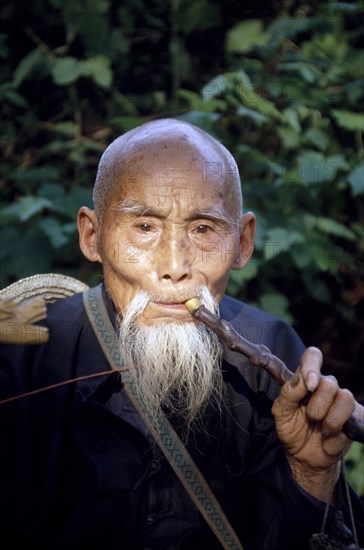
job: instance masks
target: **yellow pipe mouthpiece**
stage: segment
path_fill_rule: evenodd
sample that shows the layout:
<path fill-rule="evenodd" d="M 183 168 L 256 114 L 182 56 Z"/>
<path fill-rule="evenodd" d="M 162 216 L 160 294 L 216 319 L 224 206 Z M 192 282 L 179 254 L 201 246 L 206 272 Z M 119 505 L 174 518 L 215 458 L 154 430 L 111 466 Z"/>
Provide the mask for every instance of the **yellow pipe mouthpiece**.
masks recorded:
<path fill-rule="evenodd" d="M 199 307 L 203 304 L 202 303 L 199 298 L 195 297 L 186 301 L 184 305 L 191 314 Z"/>

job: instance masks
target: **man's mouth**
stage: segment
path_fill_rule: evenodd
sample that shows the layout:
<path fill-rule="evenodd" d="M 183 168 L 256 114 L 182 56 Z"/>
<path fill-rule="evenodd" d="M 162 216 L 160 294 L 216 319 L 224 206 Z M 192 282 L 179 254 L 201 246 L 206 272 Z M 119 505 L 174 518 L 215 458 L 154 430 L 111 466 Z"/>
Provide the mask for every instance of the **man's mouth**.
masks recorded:
<path fill-rule="evenodd" d="M 149 319 L 153 319 L 168 318 L 178 320 L 191 320 L 193 319 L 191 315 L 186 308 L 183 301 L 174 302 L 172 301 L 151 301 L 148 305 L 147 309 L 144 315 L 145 318 Z"/>
<path fill-rule="evenodd" d="M 184 302 L 151 302 L 158 306 L 165 307 L 180 307 L 184 306 Z"/>

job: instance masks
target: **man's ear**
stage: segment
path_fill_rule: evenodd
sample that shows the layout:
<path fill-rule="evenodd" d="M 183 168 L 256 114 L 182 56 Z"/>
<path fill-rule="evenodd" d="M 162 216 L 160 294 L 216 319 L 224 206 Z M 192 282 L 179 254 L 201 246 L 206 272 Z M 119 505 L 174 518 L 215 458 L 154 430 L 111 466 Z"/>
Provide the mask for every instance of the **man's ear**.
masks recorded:
<path fill-rule="evenodd" d="M 77 221 L 79 234 L 79 242 L 81 250 L 84 255 L 89 261 L 94 262 L 98 261 L 102 264 L 98 249 L 98 245 L 99 223 L 95 212 L 87 207 L 81 207 L 78 213 Z"/>
<path fill-rule="evenodd" d="M 237 270 L 243 268 L 247 263 L 252 255 L 254 248 L 254 242 L 256 226 L 256 219 L 255 215 L 251 212 L 247 212 L 244 216 L 243 214 L 240 224 L 240 249 L 240 253 L 233 264 L 232 268 Z"/>

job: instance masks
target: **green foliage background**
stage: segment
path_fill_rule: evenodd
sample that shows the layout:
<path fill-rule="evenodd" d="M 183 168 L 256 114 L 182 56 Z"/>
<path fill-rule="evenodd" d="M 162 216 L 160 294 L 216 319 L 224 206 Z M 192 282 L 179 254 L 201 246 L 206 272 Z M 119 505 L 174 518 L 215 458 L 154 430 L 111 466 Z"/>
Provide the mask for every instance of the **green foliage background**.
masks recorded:
<path fill-rule="evenodd" d="M 359 400 L 364 401 L 363 225 L 364 161 L 362 137 L 364 124 L 364 2 L 293 2 L 181 0 L 136 0 L 124 3 L 110 0 L 24 0 L 16 2 L 3 2 L 0 9 L 1 101 L 1 157 L 0 284 L 1 288 L 22 277 L 41 272 L 62 272 L 92 284 L 99 282 L 101 270 L 83 260 L 79 251 L 75 219 L 79 205 L 91 205 L 91 191 L 100 155 L 113 138 L 143 122 L 165 116 L 179 117 L 199 125 L 222 141 L 237 159 L 243 183 L 245 206 L 259 217 L 254 257 L 242 272 L 233 272 L 227 292 L 282 317 L 293 324 L 308 345 L 318 345 L 325 354 L 325 370 L 336 375 L 342 385 L 350 388 Z"/>

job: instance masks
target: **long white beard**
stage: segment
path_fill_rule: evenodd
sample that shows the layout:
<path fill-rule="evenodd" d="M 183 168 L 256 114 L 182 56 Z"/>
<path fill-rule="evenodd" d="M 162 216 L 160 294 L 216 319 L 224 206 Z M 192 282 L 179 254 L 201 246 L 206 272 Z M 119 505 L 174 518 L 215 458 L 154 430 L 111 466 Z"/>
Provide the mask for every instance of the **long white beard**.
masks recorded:
<path fill-rule="evenodd" d="M 119 333 L 120 346 L 126 363 L 135 381 L 137 390 L 151 412 L 156 416 L 163 409 L 182 418 L 186 427 L 190 427 L 193 422 L 199 418 L 202 411 L 209 402 L 220 408 L 222 389 L 222 376 L 221 369 L 222 347 L 216 335 L 201 323 L 187 322 L 175 322 L 138 326 L 138 317 L 145 309 L 151 298 L 146 292 L 140 291 L 123 312 Z M 214 299 L 206 288 L 201 293 L 200 300 L 211 310 L 217 312 L 218 307 Z"/>

